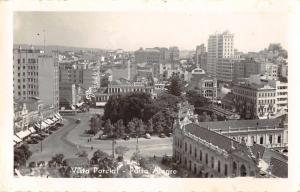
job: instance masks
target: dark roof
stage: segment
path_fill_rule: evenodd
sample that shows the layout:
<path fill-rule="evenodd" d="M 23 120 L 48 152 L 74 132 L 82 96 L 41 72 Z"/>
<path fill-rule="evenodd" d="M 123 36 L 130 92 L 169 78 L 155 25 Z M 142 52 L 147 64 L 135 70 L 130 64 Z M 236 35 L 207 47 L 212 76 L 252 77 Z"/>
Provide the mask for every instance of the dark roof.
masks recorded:
<path fill-rule="evenodd" d="M 287 163 L 272 157 L 270 161 L 271 169 L 271 173 L 276 176 L 279 177 L 283 178 L 287 178 L 288 176 L 288 165 Z"/>
<path fill-rule="evenodd" d="M 259 127 L 257 128 L 263 127 L 267 127 L 265 126 L 271 127 L 275 127 L 273 126 L 279 127 L 279 125 L 281 122 L 281 120 L 279 119 L 259 119 L 255 120 L 237 120 L 219 121 L 203 122 L 199 122 L 199 125 L 203 127 L 215 130 L 228 130 L 229 126 L 231 128 L 238 128 L 255 127 Z"/>
<path fill-rule="evenodd" d="M 234 147 L 236 149 L 241 148 L 245 148 L 246 146 L 247 145 L 243 145 L 236 141 L 218 133 L 207 129 L 208 128 L 205 128 L 193 123 L 191 123 L 185 126 L 185 130 L 191 134 L 196 136 L 222 149 L 223 149 L 228 152 L 232 150 L 232 143 Z"/>

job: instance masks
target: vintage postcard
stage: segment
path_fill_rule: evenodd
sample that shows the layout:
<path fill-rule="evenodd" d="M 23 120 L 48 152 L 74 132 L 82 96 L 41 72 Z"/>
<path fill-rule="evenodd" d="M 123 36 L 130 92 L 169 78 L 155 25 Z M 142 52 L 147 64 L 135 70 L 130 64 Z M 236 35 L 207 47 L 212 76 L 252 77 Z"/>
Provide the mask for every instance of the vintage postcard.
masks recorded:
<path fill-rule="evenodd" d="M 3 40 L 7 60 L 3 61 L 6 68 L 1 75 L 9 93 L 3 92 L 1 96 L 7 110 L 0 110 L 7 116 L 1 128 L 6 129 L 3 143 L 6 160 L 1 164 L 10 176 L 3 190 L 39 190 L 142 191 L 295 191 L 300 188 L 297 179 L 299 168 L 295 135 L 299 135 L 297 128 L 296 88 L 295 51 L 293 36 L 299 28 L 293 27 L 298 3 L 279 1 L 250 1 L 243 5 L 233 1 L 141 2 L 104 2 L 40 1 L 1 2 L 9 31 Z"/>

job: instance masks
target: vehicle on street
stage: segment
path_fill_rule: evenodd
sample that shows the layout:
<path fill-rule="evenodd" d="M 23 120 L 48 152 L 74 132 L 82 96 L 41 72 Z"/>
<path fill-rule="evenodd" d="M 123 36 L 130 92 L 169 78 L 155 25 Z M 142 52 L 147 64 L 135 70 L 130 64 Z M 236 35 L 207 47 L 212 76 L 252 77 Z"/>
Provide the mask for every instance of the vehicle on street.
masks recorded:
<path fill-rule="evenodd" d="M 158 136 L 161 138 L 165 138 L 167 136 L 163 133 L 162 133 Z"/>
<path fill-rule="evenodd" d="M 101 134 L 100 139 L 107 139 L 109 137 L 106 135 L 102 135 Z"/>
<path fill-rule="evenodd" d="M 146 133 L 145 136 L 146 139 L 151 139 L 151 135 L 148 133 Z"/>
<path fill-rule="evenodd" d="M 130 137 L 127 135 L 126 135 L 121 139 L 126 140 L 130 140 Z"/>
<path fill-rule="evenodd" d="M 82 121 L 79 119 L 77 119 L 76 122 L 78 124 Z"/>

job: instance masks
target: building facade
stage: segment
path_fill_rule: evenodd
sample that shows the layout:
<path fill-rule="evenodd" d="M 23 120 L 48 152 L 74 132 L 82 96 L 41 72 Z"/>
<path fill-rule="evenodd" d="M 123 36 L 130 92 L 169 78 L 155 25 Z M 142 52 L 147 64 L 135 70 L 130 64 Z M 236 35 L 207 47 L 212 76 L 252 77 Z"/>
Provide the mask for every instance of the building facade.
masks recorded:
<path fill-rule="evenodd" d="M 207 72 L 208 74 L 214 76 L 212 77 L 217 77 L 217 72 L 219 60 L 223 61 L 221 60 L 224 58 L 233 58 L 234 54 L 234 35 L 227 31 L 226 31 L 222 33 L 216 33 L 212 35 L 209 36 L 208 43 L 207 64 Z"/>
<path fill-rule="evenodd" d="M 212 131 L 190 122 L 186 118 L 181 122 L 177 121 L 174 128 L 173 145 L 173 156 L 180 166 L 185 169 L 195 177 L 214 177 L 223 178 L 221 177 L 257 176 L 258 172 L 257 161 L 247 147 L 247 146 L 229 138 L 216 132 Z"/>
<path fill-rule="evenodd" d="M 255 118 L 257 117 L 261 119 L 265 118 L 269 118 L 273 116 L 277 111 L 276 88 L 271 86 L 267 84 L 242 83 L 241 83 L 236 83 L 233 87 L 232 91 L 234 98 L 235 105 L 238 112 L 247 119 L 250 118 Z"/>
<path fill-rule="evenodd" d="M 43 101 L 45 103 L 53 106 L 58 111 L 59 96 L 58 75 L 58 58 L 54 55 L 45 55 L 43 51 L 35 49 L 33 47 L 26 49 L 19 48 L 13 50 L 13 75 L 14 99 L 24 99 L 24 100 L 36 97 Z"/>

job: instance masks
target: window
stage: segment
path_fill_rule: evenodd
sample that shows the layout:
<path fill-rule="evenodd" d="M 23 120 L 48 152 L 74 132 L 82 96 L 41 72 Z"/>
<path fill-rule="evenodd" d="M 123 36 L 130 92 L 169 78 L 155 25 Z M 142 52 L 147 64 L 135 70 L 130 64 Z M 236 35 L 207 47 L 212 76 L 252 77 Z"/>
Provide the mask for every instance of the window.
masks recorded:
<path fill-rule="evenodd" d="M 185 152 L 187 152 L 187 143 L 185 143 Z"/>
<path fill-rule="evenodd" d="M 217 167 L 219 174 L 221 170 L 221 164 L 219 159 L 218 161 L 218 169 Z"/>
<path fill-rule="evenodd" d="M 202 151 L 200 149 L 200 161 L 202 161 Z"/>
<path fill-rule="evenodd" d="M 260 144 L 263 144 L 263 136 L 261 136 L 260 139 Z"/>
<path fill-rule="evenodd" d="M 281 143 L 281 136 L 279 135 L 277 139 L 277 143 Z"/>
<path fill-rule="evenodd" d="M 211 157 L 211 167 L 214 168 L 214 157 Z"/>
<path fill-rule="evenodd" d="M 271 134 L 270 136 L 269 134 L 269 143 L 272 144 L 272 139 L 273 139 Z"/>
<path fill-rule="evenodd" d="M 192 145 L 190 143 L 189 150 L 190 148 L 189 153 L 192 154 Z"/>
<path fill-rule="evenodd" d="M 225 164 L 224 171 L 224 175 L 227 176 L 228 176 L 228 166 L 229 165 Z"/>
<path fill-rule="evenodd" d="M 17 60 L 18 64 L 20 64 L 20 59 Z"/>
<path fill-rule="evenodd" d="M 208 154 L 206 152 L 205 159 L 205 163 L 208 164 Z"/>
<path fill-rule="evenodd" d="M 194 152 L 194 157 L 197 158 L 197 149 L 195 147 Z"/>
<path fill-rule="evenodd" d="M 235 177 L 237 173 L 237 166 L 236 162 L 233 162 L 233 167 L 232 172 Z"/>

